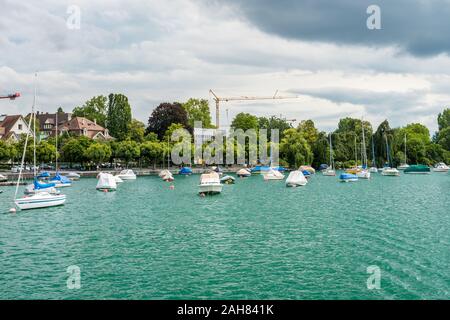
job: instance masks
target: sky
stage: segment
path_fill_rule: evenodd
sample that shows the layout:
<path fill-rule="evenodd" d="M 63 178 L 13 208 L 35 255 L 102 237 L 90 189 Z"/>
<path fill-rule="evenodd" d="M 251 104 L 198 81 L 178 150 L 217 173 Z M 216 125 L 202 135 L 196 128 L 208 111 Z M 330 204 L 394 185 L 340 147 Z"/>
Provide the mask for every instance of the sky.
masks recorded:
<path fill-rule="evenodd" d="M 14 101 L 0 101 L 0 114 L 26 114 L 31 110 L 34 86 L 34 73 L 38 72 L 37 88 L 38 92 L 37 105 L 40 112 L 53 112 L 60 106 L 67 112 L 94 96 L 120 92 L 128 96 L 134 117 L 146 123 L 153 109 L 161 102 L 185 101 L 191 97 L 209 99 L 214 120 L 214 102 L 208 89 L 212 89 L 221 97 L 248 96 L 272 96 L 278 90 L 280 95 L 296 98 L 276 101 L 225 102 L 221 104 L 221 124 L 227 125 L 238 112 L 247 112 L 262 116 L 275 115 L 297 120 L 312 119 L 321 130 L 330 131 L 335 129 L 340 118 L 347 117 L 364 118 L 376 126 L 386 118 L 395 127 L 417 122 L 427 125 L 433 133 L 437 128 L 437 114 L 450 105 L 450 0 L 357 0 L 326 1 L 322 0 L 149 0 L 145 1 L 93 0 L 52 0 L 30 1 L 0 0 L 0 95 L 19 91 L 23 97 Z M 369 30 L 367 23 L 373 12 L 367 13 L 368 6 L 376 4 L 380 9 L 381 29 Z M 73 13 L 73 5 L 80 10 L 79 21 Z"/>

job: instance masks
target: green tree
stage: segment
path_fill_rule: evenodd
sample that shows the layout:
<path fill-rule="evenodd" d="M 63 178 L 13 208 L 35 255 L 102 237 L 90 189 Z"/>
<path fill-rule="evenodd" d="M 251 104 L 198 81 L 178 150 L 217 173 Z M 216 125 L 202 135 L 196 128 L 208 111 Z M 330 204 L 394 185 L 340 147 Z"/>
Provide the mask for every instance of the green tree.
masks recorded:
<path fill-rule="evenodd" d="M 144 141 L 145 137 L 144 138 L 145 132 L 145 124 L 138 120 L 134 119 L 133 119 L 130 124 L 130 129 L 129 127 L 131 141 L 132 140 L 140 143 Z"/>
<path fill-rule="evenodd" d="M 445 150 L 450 151 L 450 126 L 445 128 L 444 128 L 439 131 L 439 135 L 438 142 Z"/>
<path fill-rule="evenodd" d="M 125 160 L 127 167 L 130 161 L 138 159 L 140 156 L 140 147 L 138 143 L 134 141 L 126 140 L 127 141 L 123 141 L 119 142 L 116 151 L 116 157 Z"/>
<path fill-rule="evenodd" d="M 98 165 L 106 161 L 110 158 L 111 154 L 111 149 L 109 145 L 104 143 L 94 142 L 85 150 L 84 155 L 88 160 Z"/>
<path fill-rule="evenodd" d="M 162 144 L 158 142 L 146 141 L 140 145 L 140 152 L 142 157 L 150 163 L 153 163 L 154 169 L 156 165 L 161 159 L 162 162 L 162 158 L 164 153 L 164 148 Z"/>
<path fill-rule="evenodd" d="M 129 130 L 132 118 L 131 109 L 128 99 L 125 95 L 121 94 L 110 94 L 108 102 L 107 127 L 112 137 L 116 138 L 120 141 L 125 140 L 129 137 Z"/>
<path fill-rule="evenodd" d="M 10 160 L 11 156 L 10 147 L 10 145 L 5 142 L 6 141 L 0 140 L 0 161 Z"/>
<path fill-rule="evenodd" d="M 446 108 L 443 112 L 438 115 L 438 124 L 439 130 L 441 130 L 450 127 L 450 108 Z"/>
<path fill-rule="evenodd" d="M 282 139 L 284 136 L 284 132 L 288 129 L 292 128 L 292 125 L 285 120 L 286 119 L 279 118 L 275 116 L 272 116 L 268 118 L 264 117 L 260 117 L 258 120 L 258 127 L 261 129 L 267 129 L 267 136 L 271 141 L 271 130 L 275 130 L 274 129 L 278 130 L 279 134 L 279 139 Z"/>
<path fill-rule="evenodd" d="M 159 140 L 162 140 L 166 132 L 170 126 L 174 123 L 180 124 L 185 128 L 191 132 L 192 132 L 192 127 L 189 125 L 187 113 L 180 103 L 175 102 L 173 103 L 162 103 L 157 107 L 153 111 L 148 121 L 148 126 L 145 134 L 153 133 L 157 134 Z"/>
<path fill-rule="evenodd" d="M 56 159 L 56 146 L 45 141 L 41 141 L 36 147 L 36 157 L 38 162 L 43 163 L 47 163 L 51 162 Z"/>
<path fill-rule="evenodd" d="M 87 150 L 90 144 L 90 141 L 86 141 L 83 136 L 79 138 L 72 138 L 65 143 L 61 148 L 62 154 L 62 160 L 69 162 L 71 166 L 73 163 L 82 163 L 86 160 L 85 155 L 85 150 Z"/>
<path fill-rule="evenodd" d="M 233 120 L 231 126 L 232 127 L 236 130 L 241 128 L 244 132 L 250 129 L 258 130 L 259 128 L 259 122 L 257 117 L 248 113 L 244 113 L 242 112 L 238 114 L 237 114 Z"/>
<path fill-rule="evenodd" d="M 106 127 L 107 111 L 107 99 L 104 95 L 100 95 L 92 98 L 84 103 L 84 105 L 80 107 L 75 107 L 72 112 L 72 117 L 84 117 L 92 121 L 96 121 L 100 126 Z"/>
<path fill-rule="evenodd" d="M 194 127 L 194 121 L 198 121 L 202 122 L 202 128 L 216 128 L 212 123 L 210 111 L 209 104 L 208 100 L 202 99 L 198 99 L 190 98 L 187 102 L 182 104 L 182 106 L 186 112 L 187 116 L 188 125 L 192 128 Z"/>
<path fill-rule="evenodd" d="M 302 134 L 295 129 L 289 129 L 285 131 L 285 135 L 280 144 L 280 154 L 283 160 L 284 160 L 292 167 L 298 168 L 299 166 L 307 164 L 311 164 L 313 159 L 313 154 L 309 145 L 307 141 Z"/>

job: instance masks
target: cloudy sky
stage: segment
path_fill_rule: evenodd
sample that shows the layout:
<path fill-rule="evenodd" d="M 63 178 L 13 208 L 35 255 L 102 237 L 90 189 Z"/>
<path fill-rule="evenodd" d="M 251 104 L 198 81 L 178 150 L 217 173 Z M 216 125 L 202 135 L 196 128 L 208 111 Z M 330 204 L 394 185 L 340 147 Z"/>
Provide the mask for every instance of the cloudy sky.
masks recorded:
<path fill-rule="evenodd" d="M 321 130 L 333 130 L 339 118 L 347 116 L 367 118 L 376 126 L 387 117 L 393 127 L 421 121 L 435 131 L 437 114 L 450 104 L 450 0 L 382 0 L 378 1 L 354 0 L 327 1 L 321 0 L 148 0 L 144 1 L 94 0 L 50 0 L 32 1 L 0 0 L 0 93 L 21 92 L 23 96 L 14 102 L 0 101 L 0 113 L 27 113 L 31 108 L 34 72 L 39 71 L 38 92 L 38 106 L 41 111 L 53 111 L 60 106 L 68 111 L 93 96 L 112 92 L 123 93 L 129 97 L 135 118 L 145 122 L 154 107 L 164 101 L 183 101 L 192 96 L 211 100 L 210 87 L 221 96 L 238 96 L 242 95 L 271 96 L 278 89 L 282 95 L 298 96 L 298 99 L 261 102 L 231 102 L 222 104 L 222 123 L 227 124 L 235 114 L 242 111 L 268 116 L 281 114 L 290 119 L 313 119 Z M 381 30 L 368 30 L 366 21 L 369 16 L 366 11 L 372 3 L 381 8 Z M 81 12 L 80 29 L 67 28 L 72 21 L 67 9 L 73 5 L 79 6 Z"/>

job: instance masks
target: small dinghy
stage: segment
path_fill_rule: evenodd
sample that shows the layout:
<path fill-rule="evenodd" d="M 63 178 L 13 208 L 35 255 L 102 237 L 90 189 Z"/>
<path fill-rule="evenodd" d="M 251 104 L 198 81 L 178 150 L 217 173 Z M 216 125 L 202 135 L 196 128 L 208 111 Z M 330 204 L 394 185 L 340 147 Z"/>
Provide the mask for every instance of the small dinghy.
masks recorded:
<path fill-rule="evenodd" d="M 227 175 L 220 179 L 220 182 L 224 184 L 234 184 L 235 182 L 235 178 L 231 176 L 229 176 Z"/>
<path fill-rule="evenodd" d="M 199 191 L 199 193 L 204 195 L 209 194 L 216 194 L 221 193 L 223 187 L 220 181 L 220 178 L 217 172 L 212 172 L 207 174 L 202 174 L 200 178 Z"/>
<path fill-rule="evenodd" d="M 236 174 L 237 174 L 237 176 L 242 178 L 245 177 L 249 177 L 251 176 L 251 172 L 244 168 L 239 170 L 238 170 Z"/>
<path fill-rule="evenodd" d="M 270 168 L 269 172 L 263 175 L 264 180 L 268 181 L 271 180 L 283 180 L 285 177 L 281 172 L 271 169 Z"/>
<path fill-rule="evenodd" d="M 123 170 L 117 175 L 120 179 L 125 180 L 135 180 L 137 179 L 136 175 L 133 170 L 127 169 L 129 170 Z"/>
<path fill-rule="evenodd" d="M 305 186 L 308 182 L 303 173 L 302 172 L 297 170 L 298 171 L 292 171 L 289 175 L 286 181 L 286 186 L 289 187 Z"/>
<path fill-rule="evenodd" d="M 67 178 L 68 178 L 72 181 L 78 181 L 81 177 L 78 173 L 74 172 L 70 172 L 67 176 Z"/>
<path fill-rule="evenodd" d="M 105 192 L 112 191 L 116 191 L 117 189 L 117 184 L 115 178 L 112 174 L 106 173 L 100 173 L 98 176 L 98 182 L 96 188 L 97 190 L 102 191 L 107 191 Z"/>
<path fill-rule="evenodd" d="M 192 175 L 193 173 L 192 169 L 188 167 L 184 167 L 179 171 L 179 175 L 183 175 L 188 176 Z"/>
<path fill-rule="evenodd" d="M 339 178 L 341 182 L 354 182 L 358 181 L 358 176 L 353 174 L 347 173 L 342 173 Z"/>

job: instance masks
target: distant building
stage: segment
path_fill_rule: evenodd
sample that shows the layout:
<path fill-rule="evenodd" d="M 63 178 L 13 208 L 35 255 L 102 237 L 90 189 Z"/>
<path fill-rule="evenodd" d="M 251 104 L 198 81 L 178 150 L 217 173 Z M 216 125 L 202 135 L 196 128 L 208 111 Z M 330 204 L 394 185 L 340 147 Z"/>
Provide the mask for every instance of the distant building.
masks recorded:
<path fill-rule="evenodd" d="M 66 132 L 72 135 L 79 136 L 85 136 L 91 139 L 96 139 L 108 140 L 113 139 L 109 134 L 108 129 L 105 128 L 97 124 L 96 121 L 92 121 L 86 118 L 82 117 L 74 117 L 68 121 L 61 124 L 58 128 L 59 133 L 61 134 Z"/>
<path fill-rule="evenodd" d="M 38 119 L 41 138 L 46 138 L 54 134 L 56 129 L 56 120 L 58 120 L 58 126 L 62 126 L 64 123 L 69 122 L 72 118 L 72 113 L 67 113 L 61 112 L 57 114 L 55 113 L 42 113 L 36 112 L 36 117 L 37 121 Z"/>
<path fill-rule="evenodd" d="M 22 115 L 11 115 L 0 118 L 0 139 L 7 141 L 11 141 L 15 142 L 19 140 L 21 135 L 29 133 L 29 128 L 25 120 Z"/>

